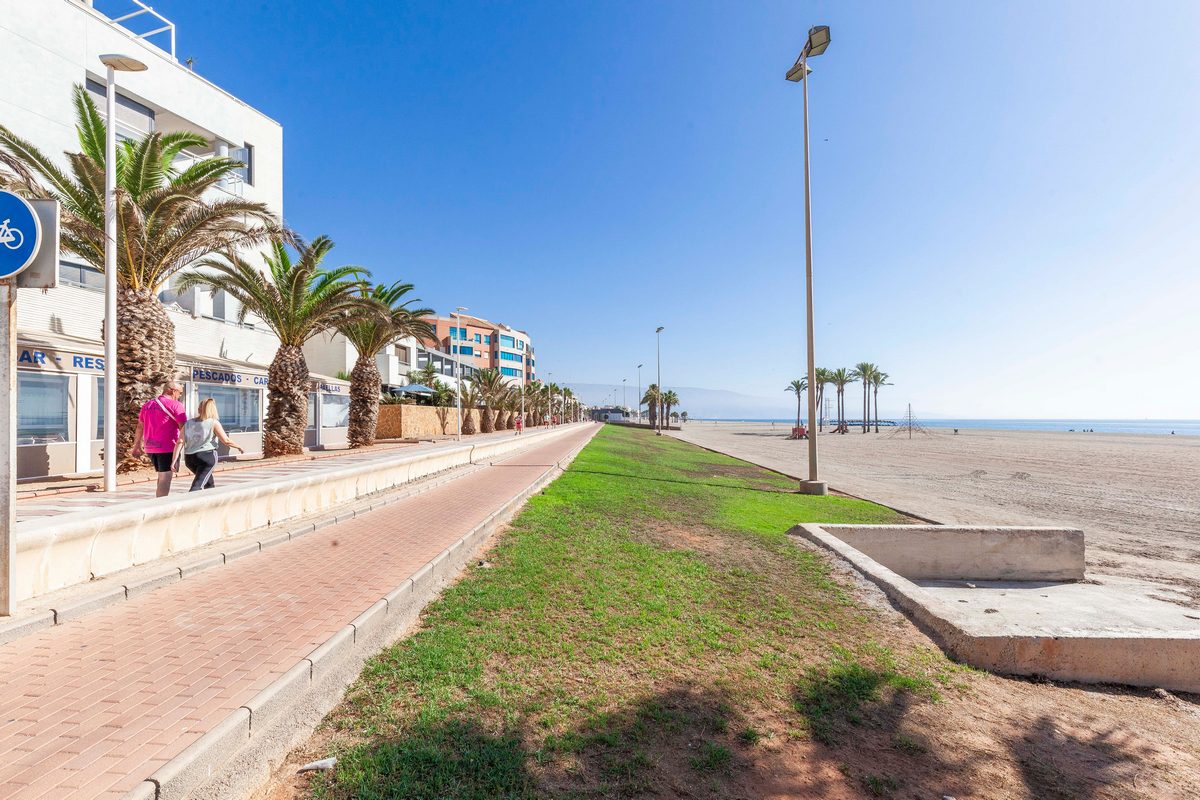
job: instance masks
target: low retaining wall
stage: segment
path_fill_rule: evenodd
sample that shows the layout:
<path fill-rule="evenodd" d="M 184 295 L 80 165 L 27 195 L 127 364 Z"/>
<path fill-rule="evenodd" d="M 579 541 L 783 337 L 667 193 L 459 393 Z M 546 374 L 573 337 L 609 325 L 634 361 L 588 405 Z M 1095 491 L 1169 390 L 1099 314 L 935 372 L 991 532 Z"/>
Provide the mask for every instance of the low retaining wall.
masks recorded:
<path fill-rule="evenodd" d="M 340 507 L 363 496 L 391 489 L 417 479 L 469 464 L 485 462 L 576 428 L 563 426 L 522 435 L 446 446 L 417 453 L 399 454 L 387 461 L 328 468 L 316 474 L 267 480 L 253 486 L 218 487 L 204 492 L 140 502 L 115 508 L 24 521 L 17 525 L 14 595 L 19 601 L 230 537 Z"/>
<path fill-rule="evenodd" d="M 1077 581 L 1085 578 L 1085 547 L 1083 531 L 1073 529 L 1042 527 L 951 526 L 927 525 L 890 526 L 822 525 L 821 529 L 908 579 L 956 580 L 1022 580 Z"/>
<path fill-rule="evenodd" d="M 453 407 L 442 408 L 405 404 L 382 404 L 380 408 L 380 413 L 376 433 L 377 439 L 428 438 L 457 433 L 458 410 Z M 477 431 L 479 430 L 479 410 L 470 409 L 464 417 L 471 415 Z"/>

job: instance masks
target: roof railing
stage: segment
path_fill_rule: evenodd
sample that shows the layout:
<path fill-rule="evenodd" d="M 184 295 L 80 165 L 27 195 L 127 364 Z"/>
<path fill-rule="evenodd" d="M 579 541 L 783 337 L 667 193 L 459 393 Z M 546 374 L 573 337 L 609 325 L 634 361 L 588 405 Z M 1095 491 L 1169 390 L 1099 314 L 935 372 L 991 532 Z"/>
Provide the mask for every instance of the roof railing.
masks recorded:
<path fill-rule="evenodd" d="M 110 21 L 126 29 L 136 37 L 170 53 L 172 58 L 176 58 L 176 26 L 171 21 L 142 0 L 121 0 L 121 4 L 126 7 L 132 6 L 137 9 L 116 17 L 109 17 Z M 162 25 L 149 30 L 139 31 L 127 23 L 132 20 L 148 16 Z M 169 48 L 164 48 L 156 42 L 149 40 L 154 36 L 160 36 L 166 33 L 169 37 Z M 101 3 L 106 6 L 112 3 Z"/>

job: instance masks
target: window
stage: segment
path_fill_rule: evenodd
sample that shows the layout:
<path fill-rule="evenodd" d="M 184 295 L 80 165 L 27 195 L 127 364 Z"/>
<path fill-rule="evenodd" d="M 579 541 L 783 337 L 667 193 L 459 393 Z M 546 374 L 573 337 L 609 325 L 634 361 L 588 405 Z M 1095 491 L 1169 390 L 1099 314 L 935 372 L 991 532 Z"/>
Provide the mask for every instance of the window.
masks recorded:
<path fill-rule="evenodd" d="M 482 339 L 481 334 L 477 333 L 475 334 L 474 335 L 474 342 L 477 343 L 481 343 Z"/>
<path fill-rule="evenodd" d="M 198 394 L 201 400 L 210 397 L 215 400 L 222 426 L 228 434 L 260 431 L 260 412 L 261 390 L 225 386 L 214 384 L 202 384 L 199 388 Z"/>
<path fill-rule="evenodd" d="M 104 286 L 103 274 L 98 270 L 88 266 L 65 262 L 59 264 L 59 277 L 64 284 L 91 289 L 103 290 Z"/>
<path fill-rule="evenodd" d="M 226 292 L 223 290 L 217 290 L 212 296 L 212 316 L 222 320 L 226 319 Z"/>
<path fill-rule="evenodd" d="M 316 430 L 316 425 L 317 415 L 318 395 L 315 393 L 308 393 L 306 430 Z"/>
<path fill-rule="evenodd" d="M 251 144 L 246 144 L 241 148 L 230 149 L 229 157 L 235 160 L 242 162 L 244 166 L 235 170 L 235 174 L 239 175 L 246 184 L 254 186 L 254 148 Z"/>
<path fill-rule="evenodd" d="M 499 335 L 499 345 L 515 349 L 515 342 L 514 337 L 505 335 Z"/>
<path fill-rule="evenodd" d="M 95 440 L 102 440 L 104 431 L 104 393 L 105 379 L 102 377 L 98 377 L 92 381 L 93 389 L 93 395 L 92 402 L 96 417 L 95 434 L 92 438 Z"/>
<path fill-rule="evenodd" d="M 450 327 L 450 338 L 454 340 L 458 340 L 458 329 L 455 327 Z"/>
<path fill-rule="evenodd" d="M 519 350 L 524 350 L 525 348 L 525 343 L 523 340 L 519 340 L 518 339 L 517 344 Z"/>
<path fill-rule="evenodd" d="M 321 424 L 323 428 L 339 428 L 348 427 L 349 417 L 350 397 L 341 395 L 321 395 Z"/>
<path fill-rule="evenodd" d="M 500 360 L 509 361 L 514 361 L 518 363 L 523 363 L 523 357 L 518 354 L 505 351 L 500 351 L 499 356 Z"/>
<path fill-rule="evenodd" d="M 521 371 L 517 369 L 508 367 L 501 367 L 501 371 L 502 375 L 512 377 L 521 377 Z"/>
<path fill-rule="evenodd" d="M 17 424 L 17 445 L 44 444 L 69 441 L 68 415 L 69 401 L 69 375 L 18 371 Z"/>
<path fill-rule="evenodd" d="M 486 344 L 491 344 L 490 339 L 491 339 L 490 335 L 485 335 L 483 338 L 483 343 Z"/>
<path fill-rule="evenodd" d="M 410 352 L 408 347 L 404 346 L 395 346 L 395 354 L 401 364 L 410 364 Z"/>

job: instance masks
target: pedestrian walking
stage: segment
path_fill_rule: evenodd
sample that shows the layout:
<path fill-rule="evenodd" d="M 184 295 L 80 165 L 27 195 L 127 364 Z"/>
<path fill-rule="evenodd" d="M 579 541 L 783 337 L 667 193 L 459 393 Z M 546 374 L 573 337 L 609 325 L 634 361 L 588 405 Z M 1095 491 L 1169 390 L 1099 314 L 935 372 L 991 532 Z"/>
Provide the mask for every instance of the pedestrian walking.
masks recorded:
<path fill-rule="evenodd" d="M 518 416 L 515 421 L 515 431 L 516 435 L 521 435 L 523 430 L 523 420 L 521 416 Z"/>
<path fill-rule="evenodd" d="M 133 450 L 134 457 L 139 457 L 144 453 L 149 456 L 157 474 L 156 497 L 169 495 L 173 474 L 179 470 L 179 463 L 175 457 L 181 429 L 187 419 L 186 410 L 181 401 L 184 386 L 175 381 L 170 381 L 164 387 L 160 395 L 144 404 L 139 413 Z"/>
<path fill-rule="evenodd" d="M 196 416 L 186 421 L 183 432 L 184 461 L 188 469 L 193 473 L 194 477 L 189 491 L 197 491 L 215 487 L 215 482 L 212 474 L 218 461 L 216 450 L 218 442 L 243 454 L 245 449 L 228 438 L 221 424 L 214 398 L 207 398 L 200 403 Z"/>

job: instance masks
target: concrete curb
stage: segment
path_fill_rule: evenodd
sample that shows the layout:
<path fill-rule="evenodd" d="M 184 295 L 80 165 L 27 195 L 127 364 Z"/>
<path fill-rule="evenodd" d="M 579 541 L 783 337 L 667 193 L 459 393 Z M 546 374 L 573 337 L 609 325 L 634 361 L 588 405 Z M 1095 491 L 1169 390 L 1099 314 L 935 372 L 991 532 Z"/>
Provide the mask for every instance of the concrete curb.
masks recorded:
<path fill-rule="evenodd" d="M 245 797 L 259 787 L 291 749 L 306 739 L 354 681 L 367 660 L 404 635 L 418 619 L 420 611 L 450 583 L 502 525 L 511 519 L 529 499 L 562 474 L 565 467 L 593 438 L 589 435 L 576 449 L 542 472 L 533 482 L 352 620 L 289 670 L 124 796 L 125 800 L 171 800 Z"/>
<path fill-rule="evenodd" d="M 7 623 L 0 623 L 0 646 L 28 635 L 80 617 L 113 604 L 163 587 L 212 568 L 223 566 L 233 561 L 291 541 L 323 528 L 430 490 L 473 473 L 488 464 L 472 462 L 414 480 L 408 483 L 361 497 L 355 505 L 334 515 L 326 515 L 315 521 L 300 520 L 289 530 L 280 531 L 278 525 L 262 528 L 255 541 L 239 541 L 215 554 L 208 555 L 176 566 L 166 567 L 160 572 L 141 576 L 130 582 L 117 584 L 111 589 L 94 596 L 83 598 L 72 598 L 61 606 L 52 607 L 29 618 Z M 538 445 L 545 433 L 518 440 Z M 255 536 L 253 531 L 238 537 Z M 501 439 L 498 443 L 507 443 L 509 439 Z"/>

